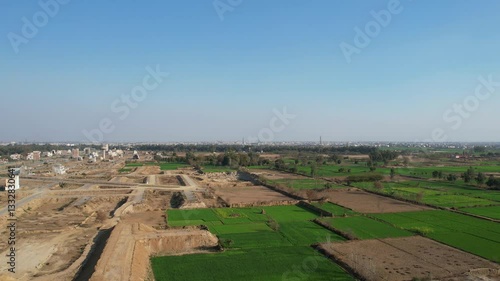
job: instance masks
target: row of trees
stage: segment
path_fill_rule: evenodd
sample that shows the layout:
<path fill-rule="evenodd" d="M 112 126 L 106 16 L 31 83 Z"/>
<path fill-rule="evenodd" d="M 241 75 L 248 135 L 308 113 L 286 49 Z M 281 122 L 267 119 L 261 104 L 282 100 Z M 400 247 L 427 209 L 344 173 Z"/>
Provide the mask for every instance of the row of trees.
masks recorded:
<path fill-rule="evenodd" d="M 496 189 L 500 189 L 500 180 L 491 175 L 488 178 L 483 172 L 476 172 L 473 167 L 469 167 L 465 172 L 460 174 L 460 178 L 464 180 L 465 183 L 470 183 L 475 181 L 477 185 L 481 186 L 485 184 L 489 187 Z M 432 178 L 445 179 L 449 181 L 454 182 L 459 178 L 456 174 L 450 173 L 446 175 L 441 171 L 437 170 L 432 172 Z"/>

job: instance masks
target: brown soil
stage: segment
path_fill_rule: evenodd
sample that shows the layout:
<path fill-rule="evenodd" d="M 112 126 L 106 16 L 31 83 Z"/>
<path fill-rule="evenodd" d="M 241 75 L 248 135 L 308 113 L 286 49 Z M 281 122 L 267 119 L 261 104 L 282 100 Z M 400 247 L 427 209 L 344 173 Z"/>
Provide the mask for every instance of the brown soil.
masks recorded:
<path fill-rule="evenodd" d="M 284 179 L 307 179 L 307 177 L 302 176 L 294 174 L 277 171 L 272 170 L 260 169 L 253 169 L 250 171 L 254 174 L 265 177 L 266 178 L 271 180 Z"/>
<path fill-rule="evenodd" d="M 139 167 L 138 167 L 134 172 L 129 175 L 147 175 L 160 174 L 161 172 L 160 167 L 158 166 L 154 166 L 147 165 Z"/>
<path fill-rule="evenodd" d="M 122 197 L 99 197 L 91 198 L 77 205 L 78 198 L 66 197 L 46 197 L 33 200 L 26 206 L 17 210 L 17 226 L 16 245 L 18 261 L 15 278 L 19 280 L 34 280 L 47 278 L 53 280 L 47 276 L 63 271 L 69 267 L 79 258 L 96 233 L 100 222 L 97 218 L 97 213 L 101 212 L 107 217 L 115 208 Z M 0 255 L 6 255 L 8 246 L 6 239 L 0 241 Z M 0 236 L 7 237 L 7 228 L 2 226 Z M 5 272 L 7 266 L 2 263 L 0 267 L 1 272 Z M 0 280 L 4 280 L 4 276 L 0 275 Z"/>
<path fill-rule="evenodd" d="M 192 229 L 178 229 L 159 231 L 140 223 L 128 223 L 123 222 L 118 224 L 114 229 L 99 260 L 94 273 L 90 280 L 146 280 L 150 271 L 150 256 L 172 255 L 205 252 L 216 247 L 218 243 L 218 238 L 206 230 Z"/>
<path fill-rule="evenodd" d="M 230 205 L 235 204 L 241 204 L 239 203 L 247 204 L 260 202 L 285 201 L 293 200 L 293 199 L 282 194 L 271 190 L 265 187 L 261 186 L 249 186 L 245 187 L 235 187 L 215 188 L 215 194 L 220 197 Z"/>
<path fill-rule="evenodd" d="M 425 207 L 377 195 L 356 189 L 350 189 L 348 190 L 340 190 L 338 191 L 334 190 L 319 192 L 318 196 L 327 198 L 332 202 L 351 209 L 358 212 L 367 213 L 384 213 L 403 212 L 414 211 L 429 210 L 430 208 Z"/>
<path fill-rule="evenodd" d="M 153 190 L 146 190 L 144 193 L 144 203 L 151 207 L 154 210 L 165 210 L 170 207 L 170 201 L 173 194 L 173 192 L 171 191 Z"/>
<path fill-rule="evenodd" d="M 177 177 L 175 176 L 157 176 L 157 181 L 159 181 L 159 184 L 164 185 L 181 185 L 181 183 Z"/>
<path fill-rule="evenodd" d="M 137 176 L 139 177 L 131 177 L 121 176 L 117 176 L 110 180 L 110 182 L 123 183 L 138 183 L 136 184 L 144 183 L 145 179 L 145 177 Z"/>
<path fill-rule="evenodd" d="M 500 277 L 500 266 L 486 260 L 420 236 L 404 238 L 392 238 L 377 240 L 350 241 L 342 243 L 331 243 L 321 244 L 320 248 L 324 250 L 330 255 L 344 263 L 367 280 L 386 280 L 391 281 L 410 280 L 414 278 L 432 278 L 432 280 L 493 280 L 489 279 L 466 278 L 467 276 L 484 277 L 488 275 L 495 280 Z"/>

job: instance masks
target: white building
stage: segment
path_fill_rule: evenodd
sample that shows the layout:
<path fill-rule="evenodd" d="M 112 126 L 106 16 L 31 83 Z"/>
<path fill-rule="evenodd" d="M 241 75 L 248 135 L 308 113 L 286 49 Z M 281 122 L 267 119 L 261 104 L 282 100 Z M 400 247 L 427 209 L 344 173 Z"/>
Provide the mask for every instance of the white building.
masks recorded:
<path fill-rule="evenodd" d="M 10 158 L 13 160 L 20 160 L 21 159 L 21 155 L 19 154 L 13 154 L 9 156 L 11 157 Z"/>
<path fill-rule="evenodd" d="M 57 164 L 52 167 L 53 171 L 56 175 L 61 175 L 66 174 L 66 170 L 67 171 L 65 167 L 64 166 L 60 164 Z"/>
<path fill-rule="evenodd" d="M 45 151 L 47 152 L 43 152 L 42 155 L 44 157 L 52 157 L 53 156 L 52 152 L 51 152 Z"/>

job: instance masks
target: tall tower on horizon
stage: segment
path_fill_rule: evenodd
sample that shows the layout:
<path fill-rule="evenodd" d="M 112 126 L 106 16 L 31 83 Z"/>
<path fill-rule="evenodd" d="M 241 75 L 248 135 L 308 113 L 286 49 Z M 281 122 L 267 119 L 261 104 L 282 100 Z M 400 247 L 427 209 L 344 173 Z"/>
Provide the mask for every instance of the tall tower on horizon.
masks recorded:
<path fill-rule="evenodd" d="M 318 144 L 323 145 L 322 142 L 322 136 L 320 136 L 320 143 Z"/>

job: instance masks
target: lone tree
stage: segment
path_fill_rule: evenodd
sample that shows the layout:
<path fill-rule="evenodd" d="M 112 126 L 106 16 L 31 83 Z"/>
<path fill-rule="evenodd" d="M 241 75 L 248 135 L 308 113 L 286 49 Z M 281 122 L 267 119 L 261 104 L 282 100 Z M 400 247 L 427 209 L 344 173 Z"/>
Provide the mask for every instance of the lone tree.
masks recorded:
<path fill-rule="evenodd" d="M 311 165 L 311 169 L 310 173 L 311 177 L 315 177 L 317 173 L 317 168 L 315 164 L 313 164 Z"/>
<path fill-rule="evenodd" d="M 481 186 L 482 185 L 484 184 L 486 180 L 486 176 L 481 172 L 480 171 L 477 175 L 477 177 L 475 179 L 477 184 Z"/>
<path fill-rule="evenodd" d="M 390 178 L 393 179 L 394 178 L 396 173 L 394 168 L 391 168 L 390 173 Z"/>
<path fill-rule="evenodd" d="M 453 182 L 455 182 L 457 180 L 457 176 L 454 174 L 450 174 L 447 176 L 447 180 Z"/>

